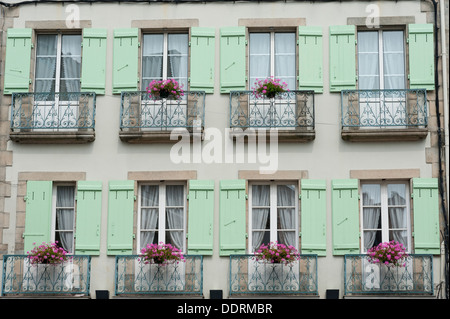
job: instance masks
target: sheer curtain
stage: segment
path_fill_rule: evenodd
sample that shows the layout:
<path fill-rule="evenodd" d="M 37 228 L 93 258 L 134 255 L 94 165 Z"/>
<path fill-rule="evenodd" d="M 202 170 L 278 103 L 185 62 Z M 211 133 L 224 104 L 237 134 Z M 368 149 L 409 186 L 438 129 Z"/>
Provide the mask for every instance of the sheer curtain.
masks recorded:
<path fill-rule="evenodd" d="M 146 88 L 152 80 L 162 80 L 163 76 L 163 58 L 164 34 L 145 34 L 143 37 L 143 43 L 142 66 L 142 90 L 145 90 Z"/>
<path fill-rule="evenodd" d="M 379 52 L 379 36 L 377 31 L 369 31 L 367 32 L 358 32 L 358 80 L 358 88 L 361 90 L 373 90 L 380 89 L 380 83 Z"/>
<path fill-rule="evenodd" d="M 287 245 L 291 245 L 297 248 L 295 237 L 295 185 L 277 185 L 277 197 L 278 217 L 280 228 L 278 232 L 279 243 Z"/>
<path fill-rule="evenodd" d="M 252 185 L 252 212 L 251 210 L 252 218 L 252 248 L 254 252 L 260 247 L 264 240 L 265 245 L 270 241 L 270 228 L 268 224 L 268 221 L 270 209 L 270 185 Z"/>
<path fill-rule="evenodd" d="M 156 243 L 158 242 L 157 229 L 158 225 L 159 201 L 159 190 L 158 186 L 152 185 L 141 185 L 141 214 L 140 249 L 144 248 L 147 244 Z"/>
<path fill-rule="evenodd" d="M 166 223 L 167 227 L 166 232 L 166 243 L 170 242 L 176 247 L 181 250 L 184 250 L 183 230 L 184 228 L 184 205 L 183 201 L 184 195 L 184 187 L 181 185 L 168 185 L 166 188 Z"/>
<path fill-rule="evenodd" d="M 172 78 L 176 80 L 182 86 L 184 90 L 187 90 L 187 80 L 188 58 L 188 34 L 168 34 L 168 51 L 167 74 L 167 78 Z"/>
<path fill-rule="evenodd" d="M 58 186 L 56 194 L 56 221 L 55 238 L 59 243 L 59 245 L 67 251 L 73 254 L 74 224 L 74 186 Z"/>
<path fill-rule="evenodd" d="M 74 92 L 80 92 L 81 61 L 81 35 L 62 35 L 61 54 L 60 84 L 60 92 L 65 92 L 69 93 Z"/>
<path fill-rule="evenodd" d="M 38 35 L 37 38 L 36 60 L 35 81 L 35 86 L 34 90 L 38 93 L 41 92 L 45 93 L 50 92 L 55 92 L 56 69 L 57 57 L 57 35 Z"/>
<path fill-rule="evenodd" d="M 383 58 L 384 80 L 384 89 L 405 89 L 405 67 L 404 38 L 403 31 L 383 31 Z"/>
<path fill-rule="evenodd" d="M 274 39 L 275 47 L 274 46 L 275 54 L 275 59 L 274 63 L 275 71 L 274 77 L 280 79 L 288 84 L 288 90 L 295 90 L 296 86 L 296 65 L 295 67 L 296 59 L 296 48 L 295 33 L 275 33 Z"/>
<path fill-rule="evenodd" d="M 407 224 L 406 193 L 406 186 L 403 184 L 388 184 L 388 197 L 390 234 L 390 239 L 397 241 L 402 244 L 406 247 L 408 247 L 407 232 L 408 225 Z"/>
<path fill-rule="evenodd" d="M 363 213 L 363 225 L 364 247 L 365 251 L 376 245 L 380 242 L 381 230 L 379 227 L 381 226 L 381 190 L 380 185 L 372 184 L 363 184 L 362 187 Z"/>
<path fill-rule="evenodd" d="M 271 68 L 270 63 L 270 33 L 250 33 L 249 40 L 249 76 L 250 80 L 249 84 L 250 88 L 254 87 L 254 83 L 256 82 L 256 79 L 260 80 L 265 78 L 270 77 Z"/>

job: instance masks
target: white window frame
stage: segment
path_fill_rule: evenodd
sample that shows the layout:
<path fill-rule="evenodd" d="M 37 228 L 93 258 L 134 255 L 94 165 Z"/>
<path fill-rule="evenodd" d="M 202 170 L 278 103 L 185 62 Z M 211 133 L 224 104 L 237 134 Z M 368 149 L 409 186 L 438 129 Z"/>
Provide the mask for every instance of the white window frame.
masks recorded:
<path fill-rule="evenodd" d="M 166 190 L 166 186 L 175 185 L 179 186 L 183 186 L 183 230 L 182 228 L 183 234 L 182 236 L 183 240 L 183 246 L 182 253 L 186 253 L 186 235 L 187 215 L 186 213 L 187 209 L 186 182 L 161 182 L 159 183 L 145 182 L 139 184 L 138 210 L 137 227 L 138 231 L 137 242 L 138 251 L 142 250 L 141 235 L 141 220 L 142 216 L 141 213 L 142 205 L 141 196 L 142 186 L 150 185 L 151 186 L 158 186 L 159 195 L 158 202 L 158 229 L 156 229 L 158 234 L 158 238 L 157 243 L 161 242 L 165 243 L 166 231 Z"/>
<path fill-rule="evenodd" d="M 361 192 L 360 208 L 361 248 L 361 253 L 367 253 L 364 243 L 364 231 L 369 229 L 365 229 L 363 221 L 364 208 L 362 196 L 362 185 L 367 184 L 373 184 L 380 185 L 380 191 L 381 211 L 380 215 L 381 221 L 381 242 L 389 242 L 389 232 L 394 229 L 389 228 L 389 215 L 388 194 L 387 190 L 389 184 L 398 184 L 405 185 L 405 198 L 406 202 L 404 206 L 406 211 L 406 216 L 407 246 L 407 252 L 411 252 L 411 248 L 412 243 L 411 236 L 411 216 L 410 199 L 411 197 L 409 181 L 401 180 L 365 180 L 360 182 L 361 186 L 360 190 Z"/>
<path fill-rule="evenodd" d="M 73 183 L 53 183 L 52 188 L 52 227 L 51 238 L 53 243 L 56 239 L 56 232 L 72 232 L 72 240 L 73 244 L 72 251 L 67 251 L 71 255 L 75 253 L 75 245 L 76 217 L 76 198 L 77 194 L 76 189 L 76 185 Z M 73 230 L 57 230 L 56 219 L 56 212 L 59 207 L 57 207 L 57 188 L 60 186 L 69 186 L 73 187 L 74 195 L 73 207 L 66 207 L 63 209 L 73 209 Z"/>
<path fill-rule="evenodd" d="M 248 242 L 248 250 L 250 254 L 254 252 L 252 248 L 253 246 L 252 240 L 253 234 L 252 215 L 253 211 L 252 192 L 252 187 L 256 185 L 270 185 L 270 211 L 269 215 L 270 225 L 270 242 L 274 242 L 277 241 L 278 234 L 277 221 L 278 216 L 277 203 L 277 185 L 291 185 L 295 186 L 294 203 L 295 201 L 295 216 L 294 229 L 287 229 L 283 231 L 295 231 L 295 238 L 296 238 L 294 247 L 298 250 L 299 248 L 298 234 L 299 224 L 299 209 L 298 200 L 299 196 L 298 189 L 298 184 L 294 181 L 280 181 L 268 182 L 260 181 L 262 182 L 255 181 L 253 182 L 249 182 L 249 197 L 248 201 L 249 205 L 248 230 L 249 235 Z"/>

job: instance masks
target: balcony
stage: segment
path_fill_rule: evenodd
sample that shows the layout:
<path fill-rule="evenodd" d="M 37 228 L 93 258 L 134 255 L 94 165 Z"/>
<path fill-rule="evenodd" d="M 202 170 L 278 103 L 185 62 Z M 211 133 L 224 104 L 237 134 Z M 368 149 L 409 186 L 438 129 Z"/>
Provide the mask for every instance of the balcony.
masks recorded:
<path fill-rule="evenodd" d="M 432 255 L 409 255 L 406 261 L 406 265 L 402 267 L 397 266 L 391 267 L 384 265 L 370 263 L 366 255 L 345 255 L 344 268 L 345 292 L 345 296 L 360 295 L 373 295 L 378 296 L 382 294 L 394 296 L 423 295 L 433 295 L 433 260 Z"/>
<path fill-rule="evenodd" d="M 167 99 L 154 99 L 145 91 L 137 91 L 133 92 L 122 92 L 121 97 L 120 122 L 120 129 L 119 136 L 122 141 L 130 143 L 174 143 L 178 141 L 180 135 L 192 138 L 195 132 L 201 138 L 204 126 L 205 108 L 205 92 L 201 91 L 185 91 L 183 99 L 179 100 Z"/>
<path fill-rule="evenodd" d="M 300 255 L 300 259 L 287 265 L 281 264 L 272 264 L 265 262 L 255 260 L 254 255 L 230 255 L 230 296 L 259 295 L 266 295 L 270 294 L 279 295 L 292 295 L 311 296 L 318 297 L 317 259 L 317 255 Z"/>
<path fill-rule="evenodd" d="M 203 260 L 202 256 L 192 255 L 184 255 L 186 261 L 164 265 L 156 264 L 146 264 L 139 255 L 129 255 L 127 256 L 116 256 L 116 262 L 115 285 L 115 293 L 117 296 L 136 295 L 183 295 L 202 296 L 203 292 Z"/>
<path fill-rule="evenodd" d="M 10 136 L 12 141 L 19 143 L 71 143 L 78 144 L 91 142 L 95 140 L 95 118 L 96 94 L 92 92 L 58 93 L 12 93 L 11 119 L 10 124 L 11 129 Z"/>
<path fill-rule="evenodd" d="M 422 89 L 404 89 L 402 90 L 345 90 L 341 91 L 341 135 L 344 140 L 357 142 L 366 141 L 414 141 L 426 138 L 428 132 L 427 101 L 426 90 Z"/>
<path fill-rule="evenodd" d="M 262 131 L 266 131 L 267 135 L 275 130 L 278 134 L 278 141 L 289 142 L 307 142 L 315 139 L 314 91 L 293 91 L 285 92 L 271 99 L 267 98 L 256 98 L 252 91 L 231 91 L 230 96 L 230 133 L 233 138 L 256 138 Z"/>
<path fill-rule="evenodd" d="M 90 278 L 91 256 L 74 255 L 69 261 L 59 264 L 31 264 L 27 255 L 3 255 L 3 272 L 1 292 L 1 296 L 36 296 L 41 295 L 50 296 L 89 296 L 90 286 Z"/>

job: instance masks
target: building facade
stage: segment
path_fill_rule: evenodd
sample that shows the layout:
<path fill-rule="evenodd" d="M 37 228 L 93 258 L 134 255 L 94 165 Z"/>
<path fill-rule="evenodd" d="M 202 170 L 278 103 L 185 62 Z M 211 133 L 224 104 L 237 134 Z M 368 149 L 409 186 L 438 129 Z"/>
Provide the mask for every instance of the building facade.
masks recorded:
<path fill-rule="evenodd" d="M 33 296 L 41 294 L 92 297 L 106 291 L 111 298 L 175 296 L 209 298 L 255 297 L 348 298 L 389 296 L 423 298 L 446 298 L 448 275 L 447 138 L 448 44 L 441 40 L 448 31 L 448 1 L 133 1 L 87 2 L 37 1 L 24 3 L 12 1 L 1 5 L 0 72 L 0 171 L 2 180 L 0 198 L 0 253 L 2 257 L 2 297 Z M 26 256 L 33 246 L 56 241 L 72 256 L 69 261 L 53 267 L 32 264 Z M 389 240 L 402 244 L 409 255 L 400 266 L 389 267 L 368 261 L 369 249 Z M 253 255 L 263 245 L 275 242 L 297 249 L 301 257 L 287 265 L 257 261 Z M 140 250 L 157 243 L 171 244 L 185 254 L 185 261 L 171 264 L 143 263 Z M 174 79 L 184 91 L 178 99 L 145 92 L 150 83 Z M 274 97 L 260 96 L 253 91 L 259 81 L 278 78 L 286 90 Z"/>

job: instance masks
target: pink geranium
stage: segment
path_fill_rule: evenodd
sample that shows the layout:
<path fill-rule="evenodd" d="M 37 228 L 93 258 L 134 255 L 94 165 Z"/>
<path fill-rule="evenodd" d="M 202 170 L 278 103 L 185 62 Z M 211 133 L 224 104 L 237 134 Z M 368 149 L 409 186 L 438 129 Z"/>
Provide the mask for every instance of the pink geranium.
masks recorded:
<path fill-rule="evenodd" d="M 263 80 L 259 80 L 257 78 L 255 83 L 255 87 L 252 88 L 254 96 L 258 98 L 265 97 L 272 98 L 276 96 L 278 94 L 286 91 L 290 91 L 287 88 L 287 83 L 283 82 L 281 84 L 281 80 L 276 78 L 271 77 Z"/>
<path fill-rule="evenodd" d="M 377 263 L 384 264 L 388 266 L 405 266 L 405 261 L 408 256 L 406 249 L 403 244 L 396 241 L 392 241 L 388 242 L 383 242 L 378 245 L 373 247 L 368 250 L 369 261 L 373 263 Z"/>
<path fill-rule="evenodd" d="M 161 242 L 158 244 L 148 244 L 143 248 L 141 250 L 141 255 L 145 264 L 150 263 L 165 264 L 176 261 L 177 262 L 181 261 L 185 261 L 185 259 L 181 251 L 181 250 L 170 244 L 165 244 Z"/>
<path fill-rule="evenodd" d="M 299 259 L 299 255 L 297 250 L 293 246 L 289 245 L 279 244 L 276 242 L 272 242 L 267 245 L 262 244 L 256 252 L 254 253 L 256 260 L 265 261 L 272 263 L 283 263 L 288 264 L 294 261 Z"/>
<path fill-rule="evenodd" d="M 68 252 L 58 245 L 58 241 L 54 241 L 56 242 L 46 244 L 45 242 L 38 246 L 34 242 L 33 244 L 35 247 L 30 251 L 32 252 L 27 252 L 29 260 L 30 260 L 31 264 L 59 264 L 64 262 L 72 258 L 71 256 L 68 256 Z"/>

